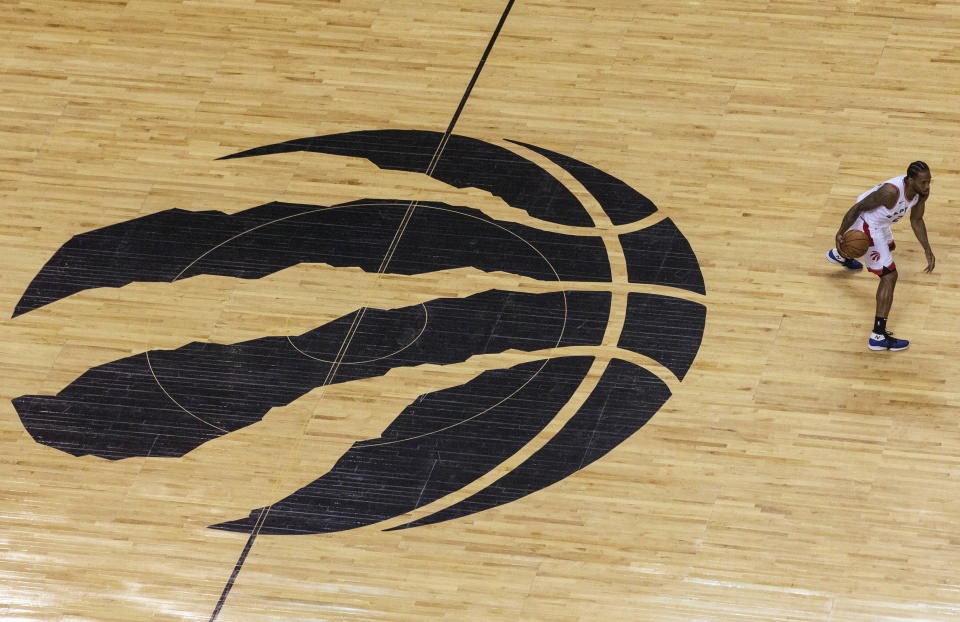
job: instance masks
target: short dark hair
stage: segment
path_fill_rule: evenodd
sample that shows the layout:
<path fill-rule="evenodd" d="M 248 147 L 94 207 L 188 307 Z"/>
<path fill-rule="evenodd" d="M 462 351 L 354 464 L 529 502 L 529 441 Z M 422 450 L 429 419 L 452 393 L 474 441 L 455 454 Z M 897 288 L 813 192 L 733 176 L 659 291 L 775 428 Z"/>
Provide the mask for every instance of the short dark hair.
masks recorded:
<path fill-rule="evenodd" d="M 925 171 L 929 171 L 929 167 L 925 162 L 921 161 L 913 161 L 908 167 L 906 176 L 910 178 L 914 177 L 920 173 Z"/>

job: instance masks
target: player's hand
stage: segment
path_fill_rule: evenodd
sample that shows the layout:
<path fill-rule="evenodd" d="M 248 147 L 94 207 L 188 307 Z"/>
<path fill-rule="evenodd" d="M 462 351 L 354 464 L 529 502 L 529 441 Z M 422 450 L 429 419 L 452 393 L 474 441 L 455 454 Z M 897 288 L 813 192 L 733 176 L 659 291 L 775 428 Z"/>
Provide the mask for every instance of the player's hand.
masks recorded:
<path fill-rule="evenodd" d="M 933 253 L 928 251 L 927 253 L 926 251 L 927 266 L 924 270 L 925 273 L 930 273 L 934 270 L 935 264 L 935 257 Z"/>
<path fill-rule="evenodd" d="M 844 231 L 839 231 L 836 235 L 835 239 L 837 252 L 843 257 L 843 255 L 841 251 L 841 247 L 842 239 Z"/>

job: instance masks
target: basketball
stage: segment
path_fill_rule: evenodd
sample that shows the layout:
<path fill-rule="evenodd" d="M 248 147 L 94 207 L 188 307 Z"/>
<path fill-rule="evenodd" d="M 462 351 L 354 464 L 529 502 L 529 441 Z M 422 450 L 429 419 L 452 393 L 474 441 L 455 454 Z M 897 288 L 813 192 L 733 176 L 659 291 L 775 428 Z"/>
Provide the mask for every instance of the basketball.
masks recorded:
<path fill-rule="evenodd" d="M 864 232 L 857 230 L 848 230 L 843 235 L 839 249 L 840 254 L 847 258 L 854 258 L 862 256 L 866 251 L 870 244 L 868 236 Z"/>

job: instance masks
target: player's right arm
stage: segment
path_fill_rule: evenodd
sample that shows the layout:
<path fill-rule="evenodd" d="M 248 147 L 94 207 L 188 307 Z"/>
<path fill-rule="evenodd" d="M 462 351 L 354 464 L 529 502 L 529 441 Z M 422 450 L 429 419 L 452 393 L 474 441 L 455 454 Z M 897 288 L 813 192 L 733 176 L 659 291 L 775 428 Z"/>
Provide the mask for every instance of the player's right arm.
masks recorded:
<path fill-rule="evenodd" d="M 899 197 L 899 192 L 897 188 L 890 184 L 883 184 L 882 186 L 851 207 L 844 216 L 836 236 L 837 249 L 840 247 L 842 236 L 854 223 L 860 215 L 882 206 L 889 208 L 893 207 Z"/>

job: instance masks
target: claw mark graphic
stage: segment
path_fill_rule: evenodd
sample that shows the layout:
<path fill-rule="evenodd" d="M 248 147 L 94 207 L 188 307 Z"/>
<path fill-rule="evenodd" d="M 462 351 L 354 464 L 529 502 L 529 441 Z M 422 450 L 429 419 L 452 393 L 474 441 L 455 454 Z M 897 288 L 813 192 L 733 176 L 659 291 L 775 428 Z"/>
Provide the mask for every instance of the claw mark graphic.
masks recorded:
<path fill-rule="evenodd" d="M 524 354 L 527 362 L 483 368 L 464 383 L 421 394 L 375 437 L 356 441 L 325 475 L 246 517 L 212 526 L 217 529 L 272 534 L 318 534 L 376 524 L 445 499 L 516 455 L 517 467 L 461 498 L 392 528 L 405 529 L 459 518 L 511 502 L 557 482 L 596 461 L 639 430 L 658 411 L 694 364 L 706 320 L 704 280 L 690 245 L 673 222 L 665 217 L 639 223 L 657 211 L 653 202 L 615 177 L 571 157 L 518 141 L 516 150 L 453 134 L 431 176 L 453 187 L 484 189 L 535 219 L 522 224 L 493 218 L 474 207 L 427 201 L 361 199 L 331 206 L 273 202 L 233 214 L 172 209 L 77 235 L 57 250 L 28 286 L 12 314 L 20 316 L 87 290 L 143 282 L 170 283 L 200 275 L 256 280 L 303 263 L 398 275 L 438 274 L 463 268 L 530 279 L 543 289 L 532 292 L 501 287 L 394 308 L 363 307 L 299 334 L 273 334 L 235 343 L 191 342 L 173 350 L 150 349 L 90 368 L 54 395 L 24 395 L 13 400 L 22 423 L 36 441 L 76 456 L 178 458 L 209 441 L 261 421 L 271 409 L 290 404 L 318 387 L 375 378 L 424 365 L 454 365 L 486 355 Z M 224 161 L 298 151 L 367 159 L 384 170 L 426 171 L 442 135 L 434 132 L 378 129 L 280 142 L 224 157 Z M 605 214 L 585 208 L 570 189 L 521 153 L 535 152 L 567 172 L 595 198 Z M 658 372 L 638 365 L 633 355 L 663 366 Z M 616 234 L 594 226 L 598 218 L 616 227 Z M 552 223 L 550 232 L 530 225 L 534 222 Z"/>

